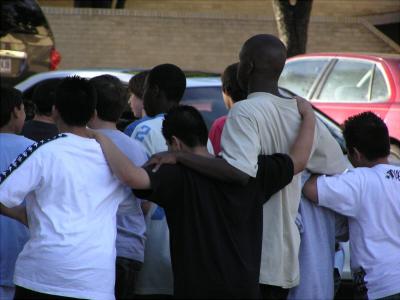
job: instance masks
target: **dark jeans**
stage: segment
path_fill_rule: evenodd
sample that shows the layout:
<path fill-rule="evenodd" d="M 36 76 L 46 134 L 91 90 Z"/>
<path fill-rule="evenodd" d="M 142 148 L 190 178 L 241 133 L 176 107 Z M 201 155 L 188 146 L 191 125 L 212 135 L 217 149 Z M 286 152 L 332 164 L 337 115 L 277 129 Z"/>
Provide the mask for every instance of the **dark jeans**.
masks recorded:
<path fill-rule="evenodd" d="M 14 300 L 27 299 L 45 300 L 49 299 L 54 300 L 67 300 L 72 299 L 70 300 L 75 300 L 78 298 L 74 298 L 59 296 L 37 292 L 18 286 L 16 286 Z"/>
<path fill-rule="evenodd" d="M 285 289 L 277 286 L 260 284 L 260 288 L 262 299 L 281 300 L 286 300 L 289 292 L 289 289 Z"/>
<path fill-rule="evenodd" d="M 115 291 L 115 295 L 116 299 L 135 299 L 135 284 L 138 272 L 139 272 L 142 266 L 142 262 L 121 257 L 117 257 L 116 262 L 116 274 Z"/>

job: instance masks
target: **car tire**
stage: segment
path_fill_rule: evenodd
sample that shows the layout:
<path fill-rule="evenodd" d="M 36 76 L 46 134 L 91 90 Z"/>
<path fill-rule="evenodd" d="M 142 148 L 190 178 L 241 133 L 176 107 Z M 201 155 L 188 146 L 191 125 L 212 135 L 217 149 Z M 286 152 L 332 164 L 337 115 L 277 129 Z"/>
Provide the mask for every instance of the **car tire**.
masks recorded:
<path fill-rule="evenodd" d="M 400 165 L 400 146 L 396 144 L 391 144 L 390 149 L 389 161 L 391 164 Z"/>

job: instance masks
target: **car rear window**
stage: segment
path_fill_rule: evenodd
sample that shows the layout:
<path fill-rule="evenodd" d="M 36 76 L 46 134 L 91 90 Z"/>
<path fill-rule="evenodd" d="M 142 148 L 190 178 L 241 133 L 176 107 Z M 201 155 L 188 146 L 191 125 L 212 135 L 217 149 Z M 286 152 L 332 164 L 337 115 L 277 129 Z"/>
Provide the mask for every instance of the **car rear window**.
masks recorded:
<path fill-rule="evenodd" d="M 43 33 L 44 29 L 48 35 L 49 29 L 48 24 L 40 8 L 36 2 L 31 0 L 1 0 L 1 22 L 0 37 L 7 35 L 9 33 L 21 33 L 36 34 Z"/>
<path fill-rule="evenodd" d="M 224 104 L 221 87 L 188 87 L 185 91 L 184 95 L 182 99 L 181 104 L 188 105 L 192 106 L 198 109 L 201 113 L 209 129 L 213 121 L 217 118 L 227 114 L 227 110 Z"/>

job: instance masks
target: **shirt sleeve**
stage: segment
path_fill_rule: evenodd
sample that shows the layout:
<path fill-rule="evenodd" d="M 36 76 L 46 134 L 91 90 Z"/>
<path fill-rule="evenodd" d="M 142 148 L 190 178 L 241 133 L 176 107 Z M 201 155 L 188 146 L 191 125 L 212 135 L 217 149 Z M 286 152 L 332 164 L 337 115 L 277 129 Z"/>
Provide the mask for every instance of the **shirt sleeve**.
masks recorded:
<path fill-rule="evenodd" d="M 43 172 L 44 168 L 41 163 L 39 152 L 28 154 L 24 152 L 0 175 L 0 202 L 9 208 L 20 205 L 29 193 L 37 189 L 42 181 Z"/>
<path fill-rule="evenodd" d="M 336 212 L 345 216 L 354 217 L 357 215 L 360 207 L 362 186 L 362 179 L 358 173 L 351 170 L 343 174 L 330 177 L 326 176 L 322 176 L 318 178 L 317 183 L 318 197 L 319 205 L 329 208 Z"/>
<path fill-rule="evenodd" d="M 252 177 L 256 177 L 258 168 L 258 156 L 261 152 L 261 143 L 258 131 L 257 126 L 252 120 L 240 113 L 231 113 L 235 109 L 235 105 L 231 110 L 225 124 L 222 134 L 221 143 L 222 157 L 231 165 Z"/>
<path fill-rule="evenodd" d="M 332 175 L 339 174 L 343 172 L 349 167 L 349 163 L 347 162 L 343 153 L 337 141 L 333 137 L 324 124 L 318 120 L 316 124 L 316 132 L 313 147 L 313 151 L 307 165 L 307 169 L 312 173 L 321 174 Z"/>
<path fill-rule="evenodd" d="M 258 166 L 257 180 L 259 180 L 265 195 L 265 202 L 274 194 L 283 188 L 292 181 L 294 174 L 294 167 L 292 159 L 288 155 L 284 154 L 275 154 L 271 155 L 260 155 L 258 159 Z"/>
<path fill-rule="evenodd" d="M 178 199 L 184 188 L 183 181 L 183 171 L 181 166 L 177 165 L 162 165 L 157 172 L 153 172 L 151 167 L 146 167 L 145 169 L 149 176 L 151 184 L 151 189 L 147 190 L 133 190 L 134 194 L 139 198 L 148 200 L 157 204 L 163 207 L 166 207 L 171 204 L 172 201 L 176 201 Z"/>

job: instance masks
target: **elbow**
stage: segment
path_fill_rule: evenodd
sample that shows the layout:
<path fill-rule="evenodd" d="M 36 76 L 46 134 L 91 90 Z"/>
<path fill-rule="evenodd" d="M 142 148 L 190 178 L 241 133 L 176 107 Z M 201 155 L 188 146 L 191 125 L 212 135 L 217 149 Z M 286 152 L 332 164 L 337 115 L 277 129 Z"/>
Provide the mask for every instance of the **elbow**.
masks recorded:
<path fill-rule="evenodd" d="M 247 185 L 249 181 L 249 176 L 245 175 L 246 176 L 241 176 L 239 180 L 238 181 L 239 184 L 243 186 Z"/>
<path fill-rule="evenodd" d="M 318 196 L 317 181 L 317 177 L 315 176 L 311 176 L 305 183 L 303 187 L 302 192 L 305 197 L 311 201 L 315 203 L 318 203 Z"/>
<path fill-rule="evenodd" d="M 245 173 L 238 171 L 236 173 L 235 171 L 234 182 L 242 186 L 244 186 L 248 184 L 250 177 L 250 176 Z"/>
<path fill-rule="evenodd" d="M 308 160 L 296 160 L 292 158 L 294 170 L 294 175 L 295 175 L 305 170 L 307 165 Z"/>

